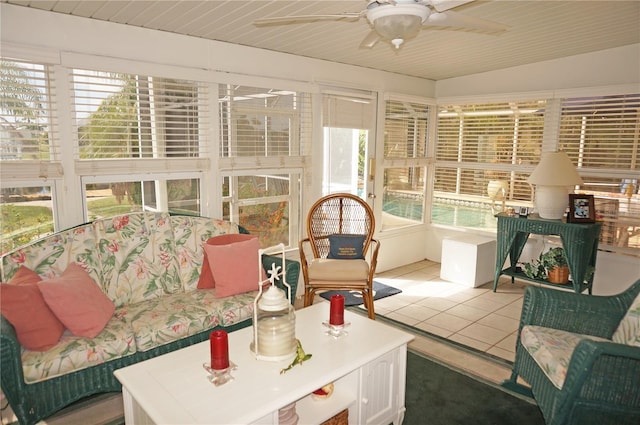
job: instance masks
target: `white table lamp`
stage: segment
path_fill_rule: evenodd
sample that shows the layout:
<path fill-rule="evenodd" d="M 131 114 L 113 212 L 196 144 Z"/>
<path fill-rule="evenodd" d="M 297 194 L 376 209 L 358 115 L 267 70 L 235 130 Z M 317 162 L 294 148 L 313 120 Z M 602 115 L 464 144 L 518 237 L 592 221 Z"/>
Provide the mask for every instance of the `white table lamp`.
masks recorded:
<path fill-rule="evenodd" d="M 535 203 L 539 216 L 546 219 L 560 219 L 564 217 L 568 206 L 568 196 L 571 186 L 582 184 L 583 182 L 576 169 L 565 152 L 544 152 L 539 163 L 529 177 L 527 181 L 531 184 L 535 185 Z"/>

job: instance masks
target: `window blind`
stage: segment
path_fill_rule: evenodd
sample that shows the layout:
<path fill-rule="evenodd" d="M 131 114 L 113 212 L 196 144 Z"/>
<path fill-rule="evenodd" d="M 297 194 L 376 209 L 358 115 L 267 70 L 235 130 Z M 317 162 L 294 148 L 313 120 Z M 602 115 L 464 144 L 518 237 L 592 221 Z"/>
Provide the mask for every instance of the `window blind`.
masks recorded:
<path fill-rule="evenodd" d="M 78 137 L 77 159 L 138 158 L 184 158 L 205 156 L 207 143 L 202 143 L 210 126 L 207 93 L 205 86 L 197 82 L 131 74 L 123 74 L 77 69 L 73 69 L 71 74 L 73 91 L 72 98 L 75 115 L 75 127 Z"/>
<path fill-rule="evenodd" d="M 563 99 L 560 124 L 559 147 L 567 153 L 575 164 L 580 168 L 627 170 L 640 170 L 640 94 L 628 94 L 597 97 Z"/>
<path fill-rule="evenodd" d="M 431 104 L 417 102 L 398 99 L 387 99 L 385 103 L 384 154 L 384 182 L 383 205 L 382 229 L 385 230 L 424 223 L 424 216 L 427 169 L 427 149 L 429 141 Z"/>
<path fill-rule="evenodd" d="M 311 94 L 277 89 L 227 85 L 220 85 L 219 95 L 221 140 L 220 153 L 221 157 L 253 157 L 298 156 L 308 155 L 310 151 L 312 126 L 311 117 Z"/>
<path fill-rule="evenodd" d="M 323 94 L 323 101 L 322 122 L 323 127 L 357 129 L 366 129 L 372 131 L 375 129 L 375 96 L 361 96 L 341 94 Z"/>
<path fill-rule="evenodd" d="M 385 158 L 422 158 L 426 157 L 427 147 L 429 140 L 429 116 L 430 106 L 426 104 L 420 104 L 412 102 L 393 100 L 386 101 L 385 122 L 385 128 L 384 151 Z"/>
<path fill-rule="evenodd" d="M 50 71 L 48 66 L 44 64 L 1 58 L 0 63 L 0 157 L 1 161 L 22 160 L 52 161 L 59 159 L 59 134 L 53 115 L 55 107 L 51 94 L 54 89 L 54 82 L 50 77 Z"/>
<path fill-rule="evenodd" d="M 528 202 L 532 200 L 531 188 L 526 182 L 529 173 L 521 174 L 520 167 L 525 164 L 535 165 L 539 160 L 541 150 L 546 102 L 542 100 L 472 104 L 457 104 L 439 105 L 437 132 L 435 190 L 449 193 L 451 195 L 470 195 L 494 200 L 503 198 Z M 438 195 L 446 197 L 444 192 Z M 495 193 L 496 187 L 499 193 Z"/>
<path fill-rule="evenodd" d="M 578 168 L 584 182 L 579 188 L 577 192 L 595 195 L 596 218 L 603 223 L 599 243 L 619 250 L 635 252 L 640 248 L 640 163 L 640 94 L 622 94 L 605 96 L 572 98 L 562 99 L 559 135 L 559 148 L 566 152 Z"/>

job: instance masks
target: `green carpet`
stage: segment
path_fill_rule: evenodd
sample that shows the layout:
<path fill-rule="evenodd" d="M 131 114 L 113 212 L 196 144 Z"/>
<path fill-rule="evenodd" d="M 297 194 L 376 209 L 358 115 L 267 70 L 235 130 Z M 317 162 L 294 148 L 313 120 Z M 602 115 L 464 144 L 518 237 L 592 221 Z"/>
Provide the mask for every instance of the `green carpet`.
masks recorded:
<path fill-rule="evenodd" d="M 409 350 L 407 361 L 407 372 L 405 406 L 406 410 L 404 425 L 421 425 L 425 424 L 436 425 L 480 424 L 485 425 L 544 425 L 542 414 L 532 400 L 508 392 L 494 384 L 485 383 L 450 368 Z"/>

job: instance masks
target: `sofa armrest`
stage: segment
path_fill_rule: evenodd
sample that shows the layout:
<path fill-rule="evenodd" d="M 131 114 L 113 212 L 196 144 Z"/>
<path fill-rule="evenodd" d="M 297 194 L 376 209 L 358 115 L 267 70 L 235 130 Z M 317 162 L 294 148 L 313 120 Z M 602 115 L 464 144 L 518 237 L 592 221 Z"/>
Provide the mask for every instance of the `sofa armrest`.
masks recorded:
<path fill-rule="evenodd" d="M 0 375 L 1 381 L 1 386 L 10 403 L 16 403 L 24 385 L 24 377 L 22 368 L 21 351 L 21 346 L 17 338 L 14 327 L 11 324 L 4 316 L 0 315 L 0 363 L 2 371 Z"/>
<path fill-rule="evenodd" d="M 298 261 L 285 259 L 286 280 L 291 288 L 291 303 L 293 304 L 295 301 L 296 294 L 300 272 L 300 264 Z M 268 255 L 262 255 L 262 264 L 265 271 L 271 270 L 272 264 L 276 263 L 276 266 L 282 267 L 282 258 L 278 256 Z M 278 281 L 276 281 L 276 285 L 280 288 L 286 290 L 286 288 Z"/>
<path fill-rule="evenodd" d="M 520 323 L 520 331 L 524 325 L 535 325 L 577 333 L 597 336 L 607 338 L 611 337 L 630 305 L 618 296 L 596 296 L 566 292 L 544 287 L 527 286 L 525 290 Z"/>

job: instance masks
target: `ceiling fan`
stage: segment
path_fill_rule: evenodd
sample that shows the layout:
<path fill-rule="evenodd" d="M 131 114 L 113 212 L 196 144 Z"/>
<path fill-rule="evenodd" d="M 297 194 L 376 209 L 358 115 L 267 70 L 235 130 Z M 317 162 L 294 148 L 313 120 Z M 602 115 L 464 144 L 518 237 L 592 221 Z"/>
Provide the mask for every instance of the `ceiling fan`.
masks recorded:
<path fill-rule="evenodd" d="M 365 9 L 359 12 L 347 12 L 335 14 L 287 16 L 259 19 L 254 21 L 255 26 L 283 25 L 330 20 L 343 21 L 356 21 L 365 15 L 372 28 L 371 32 L 363 40 L 360 47 L 371 48 L 380 40 L 390 42 L 397 49 L 407 40 L 416 36 L 420 31 L 422 27 L 451 27 L 452 29 L 475 30 L 494 34 L 504 32 L 509 26 L 488 20 L 468 16 L 450 10 L 476 0 L 375 0 L 369 1 Z"/>

